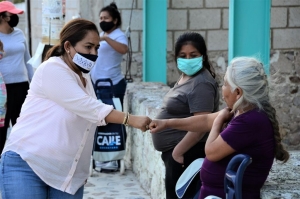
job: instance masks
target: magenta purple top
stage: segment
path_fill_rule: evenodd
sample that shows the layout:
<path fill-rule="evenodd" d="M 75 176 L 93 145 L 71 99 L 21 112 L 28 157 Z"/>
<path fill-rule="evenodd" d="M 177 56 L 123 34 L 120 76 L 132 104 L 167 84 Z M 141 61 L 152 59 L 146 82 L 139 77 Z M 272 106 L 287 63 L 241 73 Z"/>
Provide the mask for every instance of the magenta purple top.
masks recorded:
<path fill-rule="evenodd" d="M 233 118 L 226 128 L 221 132 L 221 136 L 236 152 L 217 162 L 212 162 L 205 158 L 204 162 L 201 169 L 200 175 L 202 182 L 201 192 L 199 199 L 203 199 L 207 196 L 212 195 L 217 196 L 222 198 L 226 198 L 224 190 L 224 178 L 226 167 L 230 160 L 234 155 L 243 153 L 252 157 L 252 163 L 247 168 L 244 173 L 242 189 L 243 189 L 243 199 L 260 199 L 260 190 L 266 179 L 272 166 L 274 158 L 274 151 L 275 143 L 273 129 L 272 125 L 265 112 L 255 109 Z"/>

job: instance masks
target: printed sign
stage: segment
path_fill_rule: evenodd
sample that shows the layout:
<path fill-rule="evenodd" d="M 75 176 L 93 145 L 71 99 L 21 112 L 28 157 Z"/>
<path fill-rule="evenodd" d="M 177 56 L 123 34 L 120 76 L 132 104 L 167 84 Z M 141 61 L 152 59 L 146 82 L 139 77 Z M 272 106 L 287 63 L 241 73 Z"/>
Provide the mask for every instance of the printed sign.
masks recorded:
<path fill-rule="evenodd" d="M 95 144 L 95 151 L 120 151 L 125 149 L 125 141 L 123 125 L 119 124 L 114 124 L 110 123 L 105 126 L 99 126 L 97 132 L 96 131 Z"/>

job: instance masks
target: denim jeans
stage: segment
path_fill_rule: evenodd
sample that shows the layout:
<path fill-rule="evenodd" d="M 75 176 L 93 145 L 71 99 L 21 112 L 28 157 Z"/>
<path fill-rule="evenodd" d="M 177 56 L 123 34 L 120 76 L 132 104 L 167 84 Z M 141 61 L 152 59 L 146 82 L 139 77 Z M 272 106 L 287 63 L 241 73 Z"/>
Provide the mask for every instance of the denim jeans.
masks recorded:
<path fill-rule="evenodd" d="M 72 195 L 53 188 L 48 185 L 41 180 L 34 172 L 29 166 L 16 152 L 9 151 L 1 155 L 0 164 L 0 188 L 2 195 L 2 199 L 36 199 L 82 199 L 84 186 L 83 186 L 77 191 L 75 195 Z"/>

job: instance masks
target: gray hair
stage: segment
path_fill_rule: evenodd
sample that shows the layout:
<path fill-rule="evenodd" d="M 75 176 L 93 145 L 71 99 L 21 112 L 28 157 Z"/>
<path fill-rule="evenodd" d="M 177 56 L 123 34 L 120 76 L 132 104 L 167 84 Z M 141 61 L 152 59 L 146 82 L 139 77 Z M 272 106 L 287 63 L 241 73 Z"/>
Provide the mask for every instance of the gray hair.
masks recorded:
<path fill-rule="evenodd" d="M 233 106 L 233 111 L 238 109 L 242 109 L 242 110 L 250 105 L 254 106 L 264 111 L 267 115 L 272 124 L 274 132 L 275 146 L 274 154 L 276 159 L 285 162 L 289 159 L 289 154 L 284 148 L 281 141 L 282 141 L 281 135 L 279 131 L 279 124 L 276 115 L 276 110 L 271 104 L 269 100 L 269 91 L 268 80 L 266 75 L 264 71 L 263 64 L 255 58 L 251 57 L 237 57 L 232 60 L 228 66 L 225 79 L 231 88 L 232 93 L 236 88 L 240 88 L 243 92 L 241 96 L 235 103 Z"/>
<path fill-rule="evenodd" d="M 250 105 L 254 105 L 255 106 L 262 110 L 262 103 L 269 100 L 268 94 L 269 94 L 268 84 L 268 80 L 262 64 L 258 59 L 250 57 L 237 57 L 232 60 L 229 65 L 227 69 L 226 76 L 226 80 L 231 88 L 232 93 L 236 88 L 240 88 L 243 92 L 241 98 L 237 100 L 233 107 L 233 111 L 238 109 L 242 109 Z"/>

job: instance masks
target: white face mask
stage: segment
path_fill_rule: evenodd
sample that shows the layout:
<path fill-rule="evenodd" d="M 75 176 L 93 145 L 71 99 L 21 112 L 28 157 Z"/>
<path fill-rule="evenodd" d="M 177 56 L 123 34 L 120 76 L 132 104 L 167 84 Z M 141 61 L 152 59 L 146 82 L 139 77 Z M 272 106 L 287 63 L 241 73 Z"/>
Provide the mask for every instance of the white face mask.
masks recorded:
<path fill-rule="evenodd" d="M 98 57 L 99 56 L 91 54 L 87 54 L 79 53 L 77 52 L 72 59 L 76 66 L 84 73 L 88 73 L 94 67 L 95 63 L 95 62 Z"/>

